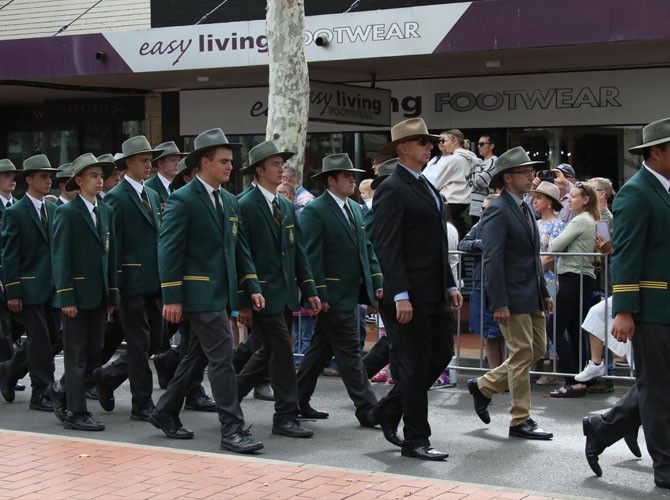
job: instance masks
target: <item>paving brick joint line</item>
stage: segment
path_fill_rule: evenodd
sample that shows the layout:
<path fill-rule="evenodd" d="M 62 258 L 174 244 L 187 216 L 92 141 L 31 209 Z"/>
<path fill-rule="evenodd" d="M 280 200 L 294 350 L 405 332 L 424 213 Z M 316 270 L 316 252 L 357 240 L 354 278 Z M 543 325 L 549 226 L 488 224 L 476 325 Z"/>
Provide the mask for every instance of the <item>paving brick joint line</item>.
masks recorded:
<path fill-rule="evenodd" d="M 259 458 L 120 443 L 111 443 L 92 439 L 65 437 L 26 432 L 0 430 L 0 499 L 28 498 L 71 499 L 121 498 L 130 499 L 250 499 L 317 499 L 321 500 L 360 499 L 402 499 L 406 498 L 450 500 L 542 500 L 569 498 L 497 487 L 376 472 L 366 472 Z"/>

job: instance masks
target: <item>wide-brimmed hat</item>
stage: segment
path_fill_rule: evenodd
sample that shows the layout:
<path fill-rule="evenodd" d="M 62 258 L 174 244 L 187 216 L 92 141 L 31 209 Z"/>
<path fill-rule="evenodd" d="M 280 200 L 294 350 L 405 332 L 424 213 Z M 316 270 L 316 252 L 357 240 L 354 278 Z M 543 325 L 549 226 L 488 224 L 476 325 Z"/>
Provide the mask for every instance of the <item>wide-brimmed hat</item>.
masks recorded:
<path fill-rule="evenodd" d="M 389 176 L 396 170 L 399 161 L 398 158 L 393 158 L 386 161 L 379 166 L 377 170 L 377 176 L 372 180 L 371 187 L 374 190 Z"/>
<path fill-rule="evenodd" d="M 411 118 L 394 125 L 391 130 L 391 142 L 387 143 L 381 148 L 380 153 L 390 155 L 395 155 L 395 146 L 399 143 L 424 137 L 432 141 L 437 141 L 441 137 L 429 133 L 426 124 L 422 118 Z"/>
<path fill-rule="evenodd" d="M 126 165 L 124 160 L 123 162 L 123 154 L 121 153 L 116 153 L 113 155 L 110 154 L 100 155 L 106 158 L 111 157 L 111 161 L 114 161 L 116 170 L 126 170 Z M 101 156 L 97 158 L 100 160 Z"/>
<path fill-rule="evenodd" d="M 23 179 L 28 174 L 40 171 L 54 173 L 58 171 L 58 169 L 52 167 L 46 155 L 42 154 L 38 154 L 30 157 L 23 161 L 23 170 L 17 170 L 17 174 L 16 176 L 17 180 Z"/>
<path fill-rule="evenodd" d="M 274 156 L 281 156 L 284 162 L 294 156 L 295 152 L 285 151 L 280 151 L 277 145 L 274 141 L 270 140 L 261 143 L 253 147 L 249 152 L 249 165 L 246 167 L 240 170 L 240 173 L 247 175 L 252 175 L 255 171 L 255 167 L 263 161 Z"/>
<path fill-rule="evenodd" d="M 13 172 L 17 171 L 17 170 L 14 164 L 8 159 L 0 159 L 0 173 L 3 172 Z"/>
<path fill-rule="evenodd" d="M 495 162 L 495 172 L 491 180 L 490 184 L 495 185 L 502 185 L 502 174 L 511 169 L 522 166 L 527 166 L 544 164 L 546 162 L 540 161 L 532 161 L 526 151 L 520 145 L 503 153 Z"/>
<path fill-rule="evenodd" d="M 642 132 L 643 144 L 629 148 L 628 151 L 634 154 L 643 154 L 644 150 L 650 147 L 668 142 L 670 142 L 670 118 L 666 118 L 650 123 L 644 127 Z"/>
<path fill-rule="evenodd" d="M 545 181 L 542 181 L 537 187 L 536 189 L 530 191 L 531 194 L 541 193 L 551 199 L 552 203 L 552 208 L 556 211 L 560 211 L 563 207 L 563 206 L 560 200 L 560 189 L 553 183 Z"/>
<path fill-rule="evenodd" d="M 357 172 L 364 172 L 366 171 L 354 167 L 347 153 L 337 153 L 339 154 L 334 154 L 324 157 L 322 163 L 322 170 L 318 173 L 312 176 L 313 180 L 321 176 L 330 172 L 346 171 Z"/>
<path fill-rule="evenodd" d="M 66 163 L 59 166 L 55 178 L 59 181 L 63 180 L 64 181 L 72 177 L 72 163 Z"/>
<path fill-rule="evenodd" d="M 163 150 L 161 154 L 153 159 L 152 162 L 155 162 L 160 159 L 170 156 L 177 156 L 182 158 L 188 155 L 188 153 L 181 152 L 174 141 L 167 141 L 156 146 L 156 149 Z"/>
<path fill-rule="evenodd" d="M 184 176 L 190 173 L 194 168 L 187 166 L 185 162 L 185 158 L 183 158 L 177 163 L 177 168 L 178 172 L 171 182 L 170 185 L 173 191 L 178 189 L 186 185 L 184 178 Z"/>
<path fill-rule="evenodd" d="M 72 163 L 72 178 L 67 182 L 65 187 L 66 191 L 74 191 L 79 189 L 79 187 L 75 181 L 75 177 L 79 175 L 89 168 L 96 166 L 102 167 L 103 173 L 103 178 L 109 177 L 115 169 L 115 165 L 113 161 L 101 161 L 92 154 L 90 153 L 86 153 L 76 158 Z"/>
<path fill-rule="evenodd" d="M 210 149 L 224 146 L 233 149 L 241 148 L 242 144 L 238 143 L 230 143 L 221 128 L 216 128 L 205 131 L 198 135 L 194 141 L 194 151 L 190 152 L 185 158 L 186 166 L 193 168 L 197 165 L 198 159 L 203 152 Z"/>
<path fill-rule="evenodd" d="M 152 161 L 162 154 L 162 150 L 157 148 L 153 150 L 147 138 L 143 135 L 139 135 L 130 138 L 123 142 L 121 156 L 115 161 L 121 162 L 130 157 L 139 154 L 152 154 Z"/>

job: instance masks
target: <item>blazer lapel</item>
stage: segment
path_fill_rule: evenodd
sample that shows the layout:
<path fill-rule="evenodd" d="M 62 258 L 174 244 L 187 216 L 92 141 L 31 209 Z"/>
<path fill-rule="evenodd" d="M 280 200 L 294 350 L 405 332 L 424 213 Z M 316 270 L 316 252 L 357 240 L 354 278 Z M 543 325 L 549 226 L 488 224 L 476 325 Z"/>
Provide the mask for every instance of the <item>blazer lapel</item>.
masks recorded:
<path fill-rule="evenodd" d="M 665 204 L 670 206 L 670 193 L 664 190 L 664 189 L 660 182 L 653 175 L 653 174 L 647 171 L 646 167 L 643 166 L 642 168 L 645 181 L 656 194 L 662 199 Z"/>
<path fill-rule="evenodd" d="M 44 239 L 48 241 L 48 235 L 43 224 L 39 218 L 36 211 L 35 207 L 26 194 L 22 200 L 23 203 L 26 210 L 28 210 L 29 215 L 34 222 L 37 226 L 40 232 Z M 49 214 L 46 215 L 49 217 Z"/>
<path fill-rule="evenodd" d="M 530 237 L 532 245 L 535 246 L 535 231 L 533 231 L 529 224 L 529 222 L 524 215 L 520 207 L 512 197 L 510 194 L 504 191 L 505 195 L 505 199 L 512 212 L 517 218 L 520 223 L 524 228 Z"/>
<path fill-rule="evenodd" d="M 100 233 L 94 224 L 92 218 L 88 209 L 83 201 L 78 196 L 69 203 L 76 203 L 81 216 L 84 220 L 86 224 L 93 233 L 98 240 L 102 243 Z"/>
<path fill-rule="evenodd" d="M 204 205 L 208 212 L 210 214 L 215 225 L 222 231 L 225 225 L 225 220 L 220 223 L 218 221 L 218 217 L 215 210 L 212 199 L 210 197 L 206 189 L 202 184 L 202 183 L 199 179 L 195 179 L 191 182 L 194 182 L 195 189 L 199 199 L 203 205 Z M 224 219 L 225 217 L 225 211 L 224 213 Z"/>
<path fill-rule="evenodd" d="M 324 192 L 322 196 L 326 196 L 329 205 L 334 215 L 344 227 L 346 232 L 352 240 L 353 242 L 357 244 L 357 239 L 352 230 L 348 220 L 346 218 L 341 208 L 338 204 L 328 192 Z"/>
<path fill-rule="evenodd" d="M 437 204 L 436 200 L 424 186 L 422 186 L 420 181 L 416 178 L 401 165 L 397 166 L 396 171 L 401 177 L 410 187 L 414 191 L 418 194 L 421 199 L 430 204 L 432 208 L 436 210 L 441 216 L 442 201 L 439 193 L 429 181 L 425 183 L 437 197 L 440 203 L 440 209 Z"/>
<path fill-rule="evenodd" d="M 257 204 L 257 208 L 263 215 L 266 221 L 269 225 L 274 236 L 280 244 L 280 230 L 281 228 L 277 226 L 273 216 L 270 212 L 266 199 L 262 192 L 257 187 L 250 193 L 255 197 L 255 201 Z"/>
<path fill-rule="evenodd" d="M 130 183 L 124 180 L 124 187 L 126 194 L 130 198 L 142 215 L 146 220 L 150 224 L 155 228 L 156 227 L 154 223 L 147 212 L 146 208 L 141 200 L 140 196 Z M 152 205 L 152 212 L 155 213 L 155 209 Z"/>

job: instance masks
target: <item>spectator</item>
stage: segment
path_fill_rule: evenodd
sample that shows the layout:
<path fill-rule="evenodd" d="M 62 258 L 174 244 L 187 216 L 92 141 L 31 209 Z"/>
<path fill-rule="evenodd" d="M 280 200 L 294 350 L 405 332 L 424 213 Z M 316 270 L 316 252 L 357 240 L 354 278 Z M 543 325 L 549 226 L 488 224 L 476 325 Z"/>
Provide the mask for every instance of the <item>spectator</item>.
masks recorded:
<path fill-rule="evenodd" d="M 297 170 L 295 167 L 288 165 L 284 165 L 283 170 L 282 181 L 291 184 L 295 190 L 295 196 L 294 207 L 297 215 L 300 215 L 305 206 L 314 200 L 314 195 L 311 193 L 299 183 L 299 175 Z"/>
<path fill-rule="evenodd" d="M 375 177 L 379 175 L 378 172 L 379 169 L 383 164 L 391 159 L 390 155 L 385 155 L 381 153 L 375 153 L 372 158 L 372 163 L 371 167 L 373 171 Z"/>
<path fill-rule="evenodd" d="M 559 359 L 559 371 L 570 374 L 577 374 L 580 349 L 580 327 L 586 312 L 590 309 L 595 282 L 595 272 L 592 258 L 577 256 L 562 256 L 557 260 L 556 267 L 559 284 L 558 288 L 555 326 L 556 330 L 556 348 Z M 595 243 L 595 222 L 600 218 L 595 190 L 589 185 L 577 182 L 570 191 L 569 208 L 576 214 L 562 233 L 551 242 L 549 250 L 553 252 L 564 252 L 581 254 L 593 252 Z M 564 386 L 550 393 L 551 398 L 572 398 L 585 396 L 587 389 L 584 384 L 575 383 L 574 376 L 566 376 Z M 563 334 L 567 328 L 569 339 Z"/>
<path fill-rule="evenodd" d="M 473 225 L 478 221 L 481 216 L 482 210 L 482 204 L 485 198 L 491 191 L 489 185 L 492 177 L 494 165 L 497 158 L 494 154 L 496 142 L 493 136 L 488 134 L 484 134 L 479 139 L 477 145 L 479 154 L 484 160 L 477 164 L 468 179 L 468 185 L 472 189 L 469 214 Z"/>
<path fill-rule="evenodd" d="M 576 215 L 574 211 L 570 209 L 569 202 L 569 194 L 576 181 L 574 168 L 568 164 L 562 163 L 552 170 L 555 176 L 555 180 L 554 182 L 559 188 L 563 207 L 559 212 L 558 217 L 567 225 L 573 217 Z"/>
<path fill-rule="evenodd" d="M 282 182 L 277 188 L 277 194 L 282 195 L 291 201 L 291 203 L 295 204 L 296 195 L 296 191 L 294 186 L 287 182 Z"/>
<path fill-rule="evenodd" d="M 504 357 L 505 342 L 499 326 L 493 319 L 493 313 L 486 308 L 482 308 L 481 273 L 481 255 L 483 248 L 481 237 L 481 224 L 477 223 L 457 246 L 460 251 L 476 253 L 473 272 L 473 287 L 470 295 L 469 310 L 469 332 L 477 333 L 486 339 L 486 356 L 490 370 L 502 364 Z M 490 202 L 500 195 L 493 194 L 485 197 L 482 203 L 480 213 L 484 213 Z"/>
<path fill-rule="evenodd" d="M 470 144 L 461 131 L 456 129 L 452 129 L 442 133 L 438 145 L 442 154 L 428 162 L 423 174 L 438 190 L 447 203 L 451 220 L 456 227 L 461 238 L 466 234 L 466 225 L 464 213 L 469 213 L 470 198 L 472 189 L 468 184 L 468 178 L 475 167 L 481 160 L 469 149 Z"/>
<path fill-rule="evenodd" d="M 363 202 L 361 205 L 363 216 L 371 209 L 374 192 L 371 186 L 372 182 L 372 179 L 364 179 L 359 186 L 360 195 Z"/>
<path fill-rule="evenodd" d="M 613 216 L 609 208 L 609 203 L 615 194 L 612 183 L 609 179 L 601 177 L 590 178 L 588 182 L 596 191 L 598 198 L 598 205 L 600 212 L 601 220 L 607 221 L 611 228 L 613 221 Z"/>

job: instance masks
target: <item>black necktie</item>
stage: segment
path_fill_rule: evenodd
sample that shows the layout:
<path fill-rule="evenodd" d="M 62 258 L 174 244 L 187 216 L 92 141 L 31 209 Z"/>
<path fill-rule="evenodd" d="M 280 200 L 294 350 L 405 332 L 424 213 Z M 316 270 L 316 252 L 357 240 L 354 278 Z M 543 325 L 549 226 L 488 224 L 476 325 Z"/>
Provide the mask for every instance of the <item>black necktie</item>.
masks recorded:
<path fill-rule="evenodd" d="M 221 203 L 219 196 L 220 198 L 220 191 L 218 190 L 214 190 L 213 193 L 215 203 L 215 207 L 219 221 L 220 226 L 223 227 L 224 216 L 224 212 Z"/>
<path fill-rule="evenodd" d="M 153 224 L 153 218 L 152 216 L 153 214 L 151 206 L 146 190 L 143 189 L 140 195 L 144 206 L 149 216 L 149 218 L 152 222 Z"/>
<path fill-rule="evenodd" d="M 95 227 L 98 228 L 99 228 L 99 214 L 97 205 L 93 207 L 92 211 L 95 216 Z"/>
<path fill-rule="evenodd" d="M 352 231 L 355 233 L 356 231 L 356 227 L 354 223 L 354 220 L 353 215 L 347 201 L 345 199 L 344 208 L 345 212 L 350 226 Z"/>
<path fill-rule="evenodd" d="M 525 202 L 521 202 L 521 208 L 524 215 L 532 230 L 535 226 L 535 224 L 534 217 L 532 216 L 529 208 Z"/>
<path fill-rule="evenodd" d="M 429 187 L 429 182 L 423 175 L 419 175 L 419 180 L 422 186 L 426 189 L 430 196 L 436 203 L 439 207 L 439 204 L 437 200 L 434 192 L 430 186 Z"/>
<path fill-rule="evenodd" d="M 5 206 L 7 207 L 5 208 L 8 208 L 13 204 L 9 201 L 8 201 Z"/>
<path fill-rule="evenodd" d="M 42 203 L 40 210 L 40 220 L 44 228 L 48 235 L 48 223 L 46 209 L 45 203 Z"/>
<path fill-rule="evenodd" d="M 272 200 L 272 213 L 274 222 L 279 226 L 281 226 L 282 219 L 282 215 L 279 203 L 278 196 L 274 196 L 276 197 Z"/>

